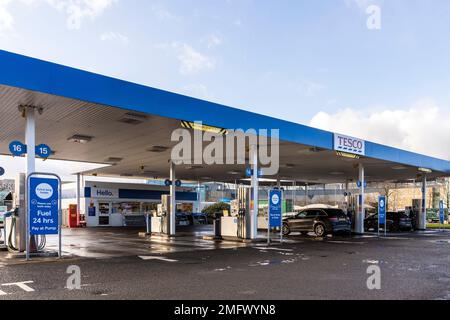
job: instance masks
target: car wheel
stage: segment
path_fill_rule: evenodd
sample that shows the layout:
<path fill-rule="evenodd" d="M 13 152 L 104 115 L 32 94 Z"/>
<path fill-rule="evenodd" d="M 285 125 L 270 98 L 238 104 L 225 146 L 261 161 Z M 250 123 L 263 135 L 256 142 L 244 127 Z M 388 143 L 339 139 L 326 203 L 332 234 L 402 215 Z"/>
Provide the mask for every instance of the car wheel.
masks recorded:
<path fill-rule="evenodd" d="M 282 231 L 283 235 L 286 236 L 290 234 L 291 232 L 289 227 L 288 224 L 284 223 L 283 222 Z"/>
<path fill-rule="evenodd" d="M 316 236 L 320 237 L 324 237 L 326 234 L 325 226 L 322 224 L 318 224 L 314 227 L 314 231 L 316 235 Z"/>

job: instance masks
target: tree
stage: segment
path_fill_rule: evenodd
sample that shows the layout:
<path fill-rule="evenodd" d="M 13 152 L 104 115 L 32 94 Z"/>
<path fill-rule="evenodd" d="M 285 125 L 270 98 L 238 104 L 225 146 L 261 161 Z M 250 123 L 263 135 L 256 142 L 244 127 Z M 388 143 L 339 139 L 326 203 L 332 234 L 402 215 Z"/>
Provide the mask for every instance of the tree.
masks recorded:
<path fill-rule="evenodd" d="M 445 199 L 444 200 L 446 203 L 447 208 L 450 208 L 450 178 L 445 178 L 444 183 L 444 195 Z"/>
<path fill-rule="evenodd" d="M 230 205 L 226 203 L 222 202 L 219 202 L 204 208 L 202 211 L 202 213 L 209 215 L 207 216 L 212 216 L 216 213 L 221 213 L 225 210 L 231 211 L 230 210 Z"/>
<path fill-rule="evenodd" d="M 383 188 L 383 195 L 387 196 L 386 197 L 386 200 L 389 207 L 391 204 L 390 199 L 391 199 L 395 192 L 392 190 L 390 185 L 388 184 L 384 184 L 382 190 Z M 396 209 L 393 205 L 392 208 L 392 209 Z"/>

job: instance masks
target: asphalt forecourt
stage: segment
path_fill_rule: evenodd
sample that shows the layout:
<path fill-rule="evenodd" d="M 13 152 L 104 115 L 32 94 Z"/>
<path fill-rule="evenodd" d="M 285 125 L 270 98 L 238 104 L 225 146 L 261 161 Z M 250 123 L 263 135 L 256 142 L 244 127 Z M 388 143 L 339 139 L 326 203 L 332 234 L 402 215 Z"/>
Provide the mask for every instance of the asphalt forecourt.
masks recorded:
<path fill-rule="evenodd" d="M 339 237 L 320 239 L 310 236 L 292 236 L 296 240 L 280 245 L 253 244 L 249 246 L 227 250 L 220 249 L 153 254 L 105 258 L 86 258 L 13 265 L 1 265 L 0 300 L 58 300 L 62 299 L 77 300 L 113 299 L 180 300 L 305 300 L 325 299 L 340 300 L 450 300 L 450 269 L 449 256 L 450 232 L 430 232 L 422 235 L 411 233 L 383 238 L 369 235 L 357 238 Z M 262 277 L 272 281 L 261 281 Z"/>

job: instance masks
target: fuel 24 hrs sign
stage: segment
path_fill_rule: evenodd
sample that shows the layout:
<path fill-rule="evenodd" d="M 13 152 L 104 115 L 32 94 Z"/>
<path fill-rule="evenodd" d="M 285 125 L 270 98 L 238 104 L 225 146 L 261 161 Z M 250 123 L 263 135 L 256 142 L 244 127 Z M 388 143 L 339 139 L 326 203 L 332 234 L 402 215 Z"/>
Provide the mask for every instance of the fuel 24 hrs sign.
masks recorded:
<path fill-rule="evenodd" d="M 29 230 L 31 235 L 54 235 L 58 234 L 59 228 L 59 182 L 55 179 L 31 177 L 29 184 L 29 195 L 28 199 L 29 211 Z"/>
<path fill-rule="evenodd" d="M 271 190 L 269 193 L 269 228 L 281 227 L 282 225 L 282 191 L 280 190 Z"/>

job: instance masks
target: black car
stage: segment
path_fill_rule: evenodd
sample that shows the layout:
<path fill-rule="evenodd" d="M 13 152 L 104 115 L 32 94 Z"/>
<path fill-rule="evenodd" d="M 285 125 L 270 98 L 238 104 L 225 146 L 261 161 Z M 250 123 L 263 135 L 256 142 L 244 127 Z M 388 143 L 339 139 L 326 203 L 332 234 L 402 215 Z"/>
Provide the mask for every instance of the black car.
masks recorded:
<path fill-rule="evenodd" d="M 313 231 L 318 237 L 322 237 L 328 234 L 333 234 L 339 232 L 344 232 L 351 233 L 351 223 L 345 212 L 339 209 L 307 209 L 293 216 L 284 218 L 283 221 L 283 234 L 288 235 L 292 232 L 297 231 L 306 234 Z"/>
<path fill-rule="evenodd" d="M 408 230 L 412 230 L 413 226 L 411 218 L 403 212 L 386 212 L 386 229 L 392 231 Z M 365 219 L 365 230 L 368 231 L 372 230 L 377 231 L 378 229 L 378 214 L 373 214 Z"/>

